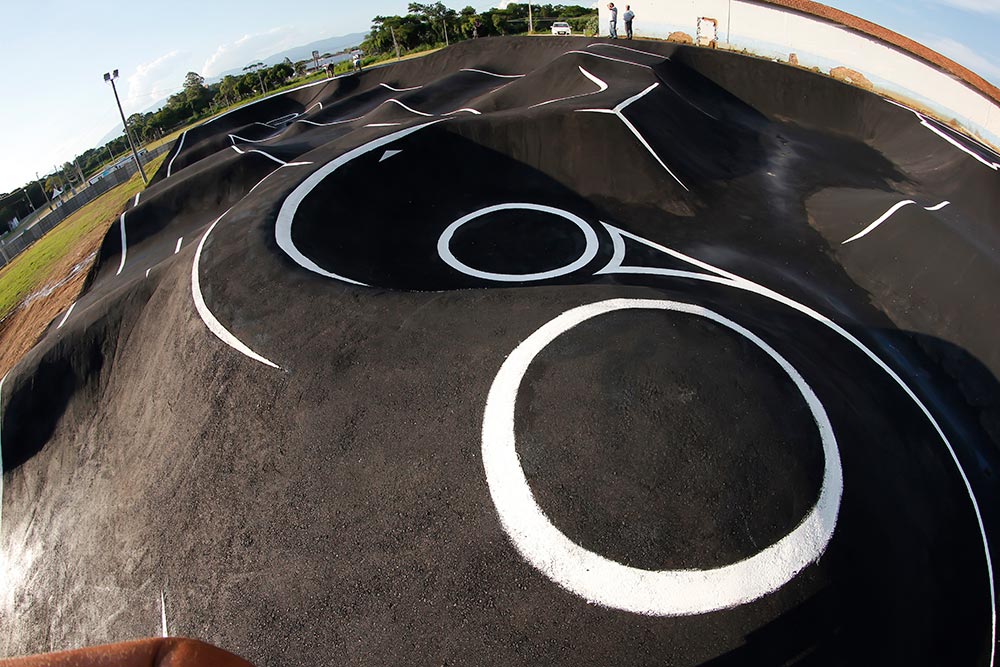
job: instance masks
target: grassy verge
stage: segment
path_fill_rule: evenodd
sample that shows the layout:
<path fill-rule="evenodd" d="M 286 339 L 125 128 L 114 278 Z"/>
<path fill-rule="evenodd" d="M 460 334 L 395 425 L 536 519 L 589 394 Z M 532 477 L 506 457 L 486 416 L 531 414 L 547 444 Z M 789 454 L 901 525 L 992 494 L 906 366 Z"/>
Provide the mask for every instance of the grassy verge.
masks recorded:
<path fill-rule="evenodd" d="M 0 271 L 0 319 L 4 318 L 29 296 L 51 283 L 59 281 L 66 276 L 56 274 L 56 269 L 62 269 L 63 261 L 68 255 L 74 254 L 83 239 L 97 239 L 97 244 L 90 245 L 85 256 L 96 250 L 106 231 L 125 207 L 127 201 L 144 187 L 141 179 L 137 173 L 131 179 L 87 204 L 45 235 Z M 155 171 L 167 156 L 163 155 L 149 162 L 150 168 Z"/>

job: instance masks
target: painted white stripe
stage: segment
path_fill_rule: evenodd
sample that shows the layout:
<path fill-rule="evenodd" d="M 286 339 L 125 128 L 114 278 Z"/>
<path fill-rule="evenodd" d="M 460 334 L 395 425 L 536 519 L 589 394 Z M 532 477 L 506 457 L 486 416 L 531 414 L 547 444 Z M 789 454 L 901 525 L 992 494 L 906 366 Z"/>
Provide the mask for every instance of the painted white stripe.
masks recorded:
<path fill-rule="evenodd" d="M 137 192 L 135 196 L 133 204 L 133 208 L 137 206 L 139 202 L 140 198 L 141 192 Z"/>
<path fill-rule="evenodd" d="M 655 83 L 639 93 L 627 99 L 612 109 L 581 109 L 575 110 L 581 112 L 603 113 L 607 114 L 610 113 L 617 116 L 661 166 L 686 192 L 690 190 L 679 178 L 663 161 L 657 154 L 633 124 L 625 116 L 623 112 L 625 108 L 643 97 L 657 87 L 659 83 Z"/>
<path fill-rule="evenodd" d="M 206 121 L 201 125 L 205 126 L 239 110 L 247 108 L 269 99 L 279 96 L 288 94 L 296 91 L 310 88 L 316 86 L 326 84 L 334 80 L 348 76 L 345 74 L 305 84 L 292 89 L 275 93 L 225 112 Z"/>
<path fill-rule="evenodd" d="M 846 244 L 863 237 L 875 229 L 888 219 L 899 210 L 906 206 L 916 204 L 914 200 L 905 200 L 892 206 L 881 216 L 858 233 L 841 243 Z"/>
<path fill-rule="evenodd" d="M 762 339 L 737 323 L 701 306 L 664 300 L 614 299 L 573 308 L 541 327 L 515 348 L 503 363 L 489 391 L 482 427 L 482 456 L 489 489 L 503 527 L 523 557 L 552 580 L 593 603 L 646 615 L 669 616 L 700 614 L 749 602 L 778 589 L 823 554 L 836 526 L 843 489 L 843 476 L 837 443 L 827 415 L 818 398 L 795 368 Z M 560 335 L 595 316 L 626 309 L 647 309 L 679 312 L 707 318 L 747 338 L 776 362 L 795 384 L 806 403 L 819 430 L 825 460 L 822 484 L 816 504 L 792 532 L 753 556 L 733 564 L 706 570 L 642 570 L 609 560 L 574 543 L 547 518 L 535 500 L 516 452 L 515 407 L 519 386 L 533 359 Z"/>
<path fill-rule="evenodd" d="M 929 207 L 925 207 L 925 210 L 933 212 L 940 210 L 947 206 L 952 202 L 948 201 L 944 201 L 936 205 Z"/>
<path fill-rule="evenodd" d="M 148 278 L 151 270 L 152 269 L 148 268 L 147 269 L 145 273 L 145 277 Z"/>
<path fill-rule="evenodd" d="M 127 245 L 125 223 L 125 213 L 123 212 L 120 217 L 121 256 L 119 268 L 116 273 L 116 276 L 121 274 L 125 266 L 127 251 Z"/>
<path fill-rule="evenodd" d="M 423 112 L 416 110 L 412 108 L 400 101 L 394 98 L 392 98 L 382 103 L 383 104 L 390 103 L 394 103 L 398 105 L 404 109 L 412 113 L 427 117 L 433 116 L 433 114 Z"/>
<path fill-rule="evenodd" d="M 241 150 L 238 146 L 234 145 L 230 147 L 238 153 L 242 155 L 248 153 L 256 153 L 264 156 L 277 163 L 282 166 L 289 164 L 284 161 L 269 154 L 261 150 L 257 149 L 252 149 L 245 151 Z"/>
<path fill-rule="evenodd" d="M 161 613 L 161 629 L 162 637 L 165 638 L 169 637 L 167 624 L 164 595 L 164 591 L 161 589 L 160 593 Z"/>
<path fill-rule="evenodd" d="M 404 124 L 399 122 L 393 122 L 389 123 L 374 123 L 366 124 L 365 127 L 385 127 L 398 126 Z"/>
<path fill-rule="evenodd" d="M 434 124 L 447 121 L 443 119 L 438 119 L 403 129 L 375 139 L 368 143 L 351 150 L 319 168 L 302 181 L 283 201 L 275 223 L 275 238 L 279 247 L 300 266 L 315 273 L 356 285 L 367 286 L 366 284 L 325 270 L 299 251 L 292 240 L 291 231 L 296 210 L 307 195 L 328 176 L 344 165 L 359 157 Z"/>
<path fill-rule="evenodd" d="M 363 116 L 354 118 L 335 121 L 324 123 L 316 122 L 311 120 L 303 119 L 297 120 L 293 122 L 300 123 L 304 123 L 316 126 L 324 127 L 357 121 L 363 118 Z"/>
<path fill-rule="evenodd" d="M 182 236 L 177 239 L 174 255 L 175 254 L 179 253 L 180 250 L 182 245 L 183 240 L 183 236 Z"/>
<path fill-rule="evenodd" d="M 401 150 L 386 150 L 383 154 L 379 160 L 380 163 L 402 152 Z"/>
<path fill-rule="evenodd" d="M 169 178 L 172 173 L 172 166 L 174 162 L 179 155 L 183 146 L 187 131 L 182 133 L 178 145 L 174 155 L 168 164 L 167 172 L 166 176 Z"/>
<path fill-rule="evenodd" d="M 306 109 L 303 113 L 303 114 L 307 113 L 318 106 L 321 111 L 323 108 L 323 106 L 322 102 L 317 102 L 311 106 Z"/>
<path fill-rule="evenodd" d="M 273 128 L 273 124 L 280 123 L 284 123 L 293 119 L 301 115 L 297 113 L 290 113 L 279 117 L 263 123 L 263 124 Z"/>
<path fill-rule="evenodd" d="M 593 95 L 604 91 L 608 89 L 608 84 L 585 69 L 581 66 L 577 66 L 582 74 L 598 86 L 599 90 L 588 93 L 579 94 L 550 100 L 533 105 L 528 108 L 534 108 L 562 101 Z"/>
<path fill-rule="evenodd" d="M 946 448 L 964 484 L 979 526 L 987 568 L 991 609 L 991 645 L 996 645 L 996 604 L 993 567 L 990 548 L 979 504 L 967 475 L 950 441 L 931 412 L 899 375 L 876 354 L 852 334 L 831 319 L 804 305 L 759 284 L 702 261 L 602 222 L 604 226 L 612 236 L 626 237 L 680 260 L 717 275 L 657 268 L 623 266 L 619 263 L 624 257 L 624 248 L 620 256 L 617 250 L 619 244 L 624 245 L 622 238 L 615 241 L 616 252 L 607 266 L 597 274 L 612 273 L 667 276 L 702 281 L 731 287 L 754 293 L 787 306 L 822 324 L 846 340 L 865 355 L 901 388 L 925 416 Z"/>
<path fill-rule="evenodd" d="M 238 339 L 224 327 L 212 313 L 205 302 L 200 286 L 199 269 L 201 255 L 206 241 L 211 233 L 219 222 L 231 209 L 229 209 L 213 222 L 202 237 L 196 251 L 192 265 L 191 280 L 193 298 L 197 312 L 210 331 L 223 342 L 248 357 L 273 368 L 281 368 L 276 364 L 256 353 Z"/>
<path fill-rule="evenodd" d="M 991 162 L 965 146 L 960 142 L 945 132 L 936 127 L 920 114 L 917 114 L 920 119 L 921 124 L 952 145 L 975 159 L 986 166 L 995 171 L 1000 171 L 1000 163 Z"/>
<path fill-rule="evenodd" d="M 63 317 L 57 326 L 57 329 L 60 329 L 64 325 L 75 308 L 76 302 L 74 302 L 68 309 Z"/>
<path fill-rule="evenodd" d="M 659 58 L 666 60 L 670 60 L 669 57 L 662 54 L 653 53 L 619 45 L 600 42 L 588 44 L 587 48 L 614 48 Z"/>
<path fill-rule="evenodd" d="M 441 115 L 448 116 L 463 112 L 470 113 L 476 115 L 481 115 L 480 111 L 470 108 L 461 108 Z"/>
<path fill-rule="evenodd" d="M 571 54 L 578 54 L 620 63 L 651 70 L 650 66 L 604 55 L 596 53 L 584 51 L 575 50 L 566 52 L 564 55 Z"/>
<path fill-rule="evenodd" d="M 478 69 L 470 68 L 463 68 L 459 71 L 472 72 L 484 74 L 500 78 L 520 78 L 526 76 L 523 74 L 511 75 L 507 75 L 490 72 Z"/>
<path fill-rule="evenodd" d="M 247 139 L 238 135 L 232 134 L 228 134 L 229 137 L 234 145 L 235 145 L 237 139 L 243 142 L 248 143 L 263 143 L 268 141 L 278 135 L 275 134 L 269 136 L 259 140 L 253 140 Z"/>
<path fill-rule="evenodd" d="M 403 92 L 415 90 L 422 88 L 424 86 L 418 86 L 403 88 L 396 88 L 389 85 L 385 83 L 380 83 L 380 85 L 394 92 Z"/>

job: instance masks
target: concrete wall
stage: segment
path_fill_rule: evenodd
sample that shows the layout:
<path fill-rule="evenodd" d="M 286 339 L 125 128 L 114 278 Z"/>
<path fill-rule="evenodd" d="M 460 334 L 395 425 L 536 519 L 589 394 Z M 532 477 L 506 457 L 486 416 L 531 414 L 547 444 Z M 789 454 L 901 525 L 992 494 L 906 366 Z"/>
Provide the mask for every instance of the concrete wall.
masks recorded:
<path fill-rule="evenodd" d="M 946 119 L 953 118 L 971 131 L 996 144 L 1000 144 L 1000 107 L 982 93 L 918 58 L 879 40 L 822 19 L 779 7 L 745 0 L 671 0 L 631 5 L 636 15 L 634 26 L 636 36 L 667 38 L 671 32 L 680 30 L 696 38 L 698 17 L 711 17 L 718 21 L 719 47 L 737 50 L 745 49 L 757 55 L 785 60 L 794 52 L 803 67 L 819 67 L 824 73 L 837 66 L 845 66 L 864 74 L 879 91 L 904 100 L 912 100 L 924 105 Z M 605 0 L 599 5 L 601 34 L 607 36 L 610 14 Z M 618 37 L 623 35 L 622 15 L 626 4 L 615 4 L 619 7 Z"/>

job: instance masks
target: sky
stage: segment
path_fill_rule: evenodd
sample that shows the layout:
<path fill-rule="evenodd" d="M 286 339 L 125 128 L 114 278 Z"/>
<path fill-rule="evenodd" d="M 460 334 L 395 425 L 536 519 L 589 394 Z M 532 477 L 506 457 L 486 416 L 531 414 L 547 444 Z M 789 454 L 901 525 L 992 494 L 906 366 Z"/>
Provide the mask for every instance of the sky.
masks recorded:
<path fill-rule="evenodd" d="M 109 0 L 86 2 L 75 0 L 4 0 L 0 10 L 5 35 L 0 45 L 0 90 L 4 91 L 0 112 L 0 193 L 11 190 L 92 147 L 120 120 L 110 87 L 103 82 L 103 73 L 117 68 L 121 74 L 117 84 L 125 115 L 146 110 L 151 104 L 178 90 L 188 70 L 210 77 L 286 49 L 320 39 L 369 30 L 373 16 L 404 14 L 409 0 L 369 0 L 365 2 L 277 3 L 272 0 L 173 0 L 152 10 L 150 4 Z M 1000 0 L 828 0 L 824 3 L 878 23 L 936 49 L 1000 86 Z M 445 5 L 458 9 L 470 3 L 479 10 L 502 4 L 464 0 Z M 643 0 L 632 3 L 639 13 Z"/>

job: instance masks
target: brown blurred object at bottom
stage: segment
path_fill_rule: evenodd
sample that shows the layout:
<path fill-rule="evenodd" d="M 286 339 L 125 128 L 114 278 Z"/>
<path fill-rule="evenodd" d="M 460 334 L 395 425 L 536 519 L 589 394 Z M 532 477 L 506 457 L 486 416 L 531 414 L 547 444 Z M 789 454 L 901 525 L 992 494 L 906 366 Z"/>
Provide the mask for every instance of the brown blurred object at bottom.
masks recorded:
<path fill-rule="evenodd" d="M 183 638 L 153 638 L 40 655 L 0 660 L 2 667 L 200 667 L 204 666 L 221 667 L 254 667 L 251 663 L 228 652 L 198 640 Z"/>

